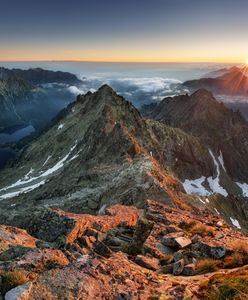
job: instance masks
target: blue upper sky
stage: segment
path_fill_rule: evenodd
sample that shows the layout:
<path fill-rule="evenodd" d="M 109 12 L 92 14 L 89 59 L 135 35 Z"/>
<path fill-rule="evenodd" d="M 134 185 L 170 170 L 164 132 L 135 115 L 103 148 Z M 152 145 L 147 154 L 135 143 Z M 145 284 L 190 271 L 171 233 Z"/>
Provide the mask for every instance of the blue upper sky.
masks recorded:
<path fill-rule="evenodd" d="M 241 61 L 248 57 L 248 42 L 247 38 L 248 18 L 248 0 L 121 0 L 45 0 L 41 1 L 29 0 L 1 0 L 0 21 L 0 60 L 57 59 L 82 60 L 133 61 Z"/>

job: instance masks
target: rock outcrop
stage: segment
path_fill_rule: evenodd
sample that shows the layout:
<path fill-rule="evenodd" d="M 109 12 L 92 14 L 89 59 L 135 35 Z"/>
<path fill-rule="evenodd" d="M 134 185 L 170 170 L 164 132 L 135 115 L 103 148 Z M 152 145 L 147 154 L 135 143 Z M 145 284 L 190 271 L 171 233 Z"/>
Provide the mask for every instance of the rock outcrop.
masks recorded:
<path fill-rule="evenodd" d="M 202 296 L 202 283 L 212 278 L 212 272 L 208 262 L 213 260 L 218 267 L 213 274 L 231 274 L 236 271 L 226 269 L 240 267 L 248 262 L 247 252 L 248 238 L 223 223 L 219 217 L 170 207 L 164 204 L 153 201 L 148 201 L 145 210 L 139 210 L 135 207 L 116 205 L 108 209 L 104 215 L 94 216 L 67 213 L 60 210 L 55 212 L 75 221 L 66 234 L 62 231 L 58 233 L 57 239 L 61 243 L 56 243 L 49 238 L 54 232 L 58 232 L 57 218 L 52 214 L 48 220 L 48 227 L 41 223 L 41 228 L 36 233 L 32 223 L 29 230 L 40 239 L 33 238 L 27 233 L 16 228 L 7 227 L 12 233 L 12 238 L 9 242 L 8 250 L 2 248 L 0 252 L 0 274 L 1 278 L 0 291 L 4 294 L 6 299 L 49 299 L 145 299 L 169 297 L 169 299 L 184 299 L 190 296 L 193 299 L 207 299 Z M 189 241 L 182 249 L 178 250 L 178 244 L 170 243 L 170 253 L 159 246 L 166 236 L 170 237 L 172 231 L 183 239 Z M 109 235 L 114 229 L 126 244 L 119 248 L 110 243 Z M 144 237 L 140 245 L 140 253 L 130 253 L 130 247 L 137 238 L 137 233 L 142 231 Z M 20 247 L 15 256 L 3 256 L 7 251 Z M 220 246 L 226 250 L 216 257 L 216 246 L 220 250 Z M 198 224 L 198 239 L 195 238 L 196 226 Z M 199 224 L 208 228 L 205 232 L 202 227 L 199 231 Z M 160 222 L 166 219 L 166 225 Z M 26 247 L 24 251 L 20 251 L 21 247 Z M 222 222 L 222 227 L 215 224 Z M 22 231 L 23 239 L 19 238 Z M 217 238 L 221 233 L 222 239 Z M 36 241 L 36 245 L 29 240 Z M 146 225 L 152 223 L 153 227 Z M 41 241 L 44 241 L 40 249 Z"/>

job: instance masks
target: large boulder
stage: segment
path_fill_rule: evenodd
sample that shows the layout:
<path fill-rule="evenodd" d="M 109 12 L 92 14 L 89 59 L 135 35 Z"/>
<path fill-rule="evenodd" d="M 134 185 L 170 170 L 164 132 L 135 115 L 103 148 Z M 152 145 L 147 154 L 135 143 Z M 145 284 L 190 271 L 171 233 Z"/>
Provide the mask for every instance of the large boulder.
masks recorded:
<path fill-rule="evenodd" d="M 27 283 L 27 284 L 20 285 L 12 289 L 5 294 L 5 300 L 29 300 L 30 298 L 29 296 L 31 287 L 31 283 Z"/>
<path fill-rule="evenodd" d="M 199 251 L 206 257 L 211 257 L 216 259 L 220 259 L 224 257 L 229 251 L 223 246 L 216 245 L 209 243 L 203 242 L 199 242 L 195 244 L 192 247 L 193 250 Z"/>
<path fill-rule="evenodd" d="M 24 230 L 18 228 L 2 225 L 0 225 L 0 253 L 1 253 L 13 246 L 20 246 L 34 248 L 36 243 L 36 239 L 30 235 Z"/>
<path fill-rule="evenodd" d="M 135 261 L 136 263 L 145 268 L 152 270 L 158 270 L 160 266 L 159 261 L 159 260 L 153 257 L 144 256 L 142 255 L 138 255 L 137 257 L 136 255 Z"/>
<path fill-rule="evenodd" d="M 182 272 L 184 268 L 184 260 L 182 259 L 178 261 L 173 264 L 173 275 L 180 275 Z"/>
<path fill-rule="evenodd" d="M 183 235 L 180 233 L 172 233 L 164 236 L 161 241 L 163 244 L 163 245 L 179 249 L 182 249 L 187 247 L 191 245 L 192 243 L 191 239 L 180 235 Z"/>

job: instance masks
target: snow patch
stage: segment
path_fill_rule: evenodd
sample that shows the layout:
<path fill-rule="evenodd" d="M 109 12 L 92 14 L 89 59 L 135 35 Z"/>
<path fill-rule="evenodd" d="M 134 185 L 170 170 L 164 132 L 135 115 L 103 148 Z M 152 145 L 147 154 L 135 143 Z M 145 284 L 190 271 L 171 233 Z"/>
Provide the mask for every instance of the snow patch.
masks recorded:
<path fill-rule="evenodd" d="M 45 180 L 44 180 L 40 181 L 40 182 L 30 186 L 21 188 L 21 189 L 15 192 L 8 193 L 1 196 L 0 197 L 1 200 L 15 197 L 21 195 L 19 194 L 27 193 L 39 187 L 44 184 L 45 184 Z"/>
<path fill-rule="evenodd" d="M 202 185 L 206 179 L 207 178 L 203 176 L 199 178 L 194 180 L 190 180 L 186 179 L 183 184 L 183 186 L 187 194 L 192 194 L 202 196 L 206 196 L 210 195 L 210 192 Z M 204 203 L 205 205 L 205 202 Z"/>
<path fill-rule="evenodd" d="M 233 225 L 239 229 L 241 229 L 241 227 L 238 220 L 231 217 L 230 218 L 230 219 Z"/>
<path fill-rule="evenodd" d="M 107 206 L 105 203 L 99 210 L 98 213 L 98 215 L 104 215 L 105 214 L 105 210 Z"/>
<path fill-rule="evenodd" d="M 220 185 L 220 168 L 218 163 L 214 155 L 210 149 L 209 148 L 209 152 L 213 160 L 216 167 L 217 174 L 216 178 L 210 177 L 209 176 L 208 181 L 210 188 L 213 192 L 213 193 L 217 193 L 223 195 L 225 197 L 229 196 L 228 195 L 227 191 L 222 187 Z"/>
<path fill-rule="evenodd" d="M 197 179 L 193 180 L 186 179 L 183 183 L 184 188 L 187 194 L 190 194 L 202 196 L 208 196 L 215 193 L 223 195 L 225 197 L 229 196 L 228 195 L 227 191 L 220 185 L 220 166 L 211 150 L 209 148 L 209 153 L 213 160 L 214 164 L 216 168 L 217 175 L 215 178 L 211 177 L 207 178 L 203 176 Z M 203 186 L 203 183 L 207 181 L 208 182 L 209 188 L 209 189 Z M 223 160 L 222 158 L 222 154 L 221 154 L 218 159 Z M 223 163 L 223 167 L 221 161 L 220 163 L 224 170 L 224 161 Z"/>
<path fill-rule="evenodd" d="M 32 167 L 30 170 L 24 177 L 25 180 L 29 179 L 31 176 L 29 176 L 33 173 L 34 169 Z"/>
<path fill-rule="evenodd" d="M 220 212 L 215 208 L 214 207 L 215 212 L 219 215 L 220 215 Z"/>
<path fill-rule="evenodd" d="M 57 129 L 59 130 L 63 128 L 64 126 L 64 124 L 60 124 Z"/>
<path fill-rule="evenodd" d="M 45 166 L 52 156 L 53 155 L 49 155 L 43 164 L 42 167 Z"/>
<path fill-rule="evenodd" d="M 220 150 L 220 155 L 218 156 L 218 160 L 222 167 L 225 172 L 226 172 L 226 169 L 224 164 L 223 155 L 221 151 Z"/>
<path fill-rule="evenodd" d="M 248 184 L 246 183 L 242 183 L 236 182 L 236 183 L 241 189 L 244 197 L 248 197 Z"/>
<path fill-rule="evenodd" d="M 31 170 L 21 179 L 9 186 L 0 189 L 0 193 L 2 191 L 6 191 L 14 188 L 29 184 L 30 183 L 37 180 L 42 179 L 42 178 L 52 174 L 64 166 L 64 164 L 75 148 L 77 144 L 77 140 L 75 144 L 72 148 L 71 146 L 69 153 L 65 156 L 52 167 L 47 170 L 43 172 L 38 176 L 34 177 L 30 177 L 30 175 L 33 171 L 32 167 Z M 3 199 L 15 197 L 23 193 L 27 193 L 45 183 L 45 179 L 39 182 L 39 183 L 21 188 L 17 191 L 8 193 L 0 196 L 0 199 Z"/>

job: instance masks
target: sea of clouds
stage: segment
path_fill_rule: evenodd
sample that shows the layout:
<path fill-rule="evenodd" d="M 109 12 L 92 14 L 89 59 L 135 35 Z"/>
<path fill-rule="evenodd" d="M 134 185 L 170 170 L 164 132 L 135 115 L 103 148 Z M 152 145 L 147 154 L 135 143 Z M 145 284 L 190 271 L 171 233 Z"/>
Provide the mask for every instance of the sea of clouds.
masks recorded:
<path fill-rule="evenodd" d="M 97 90 L 98 88 L 104 84 L 108 84 L 118 93 L 123 96 L 127 100 L 132 102 L 136 107 L 140 107 L 145 104 L 161 101 L 165 97 L 188 93 L 189 91 L 181 86 L 182 82 L 178 80 L 174 79 L 165 78 L 159 77 L 135 78 L 127 77 L 116 78 L 96 77 L 81 77 L 82 83 L 80 86 L 71 86 L 67 88 L 71 93 L 76 95 L 80 94 L 84 94 L 89 91 L 93 92 Z"/>

